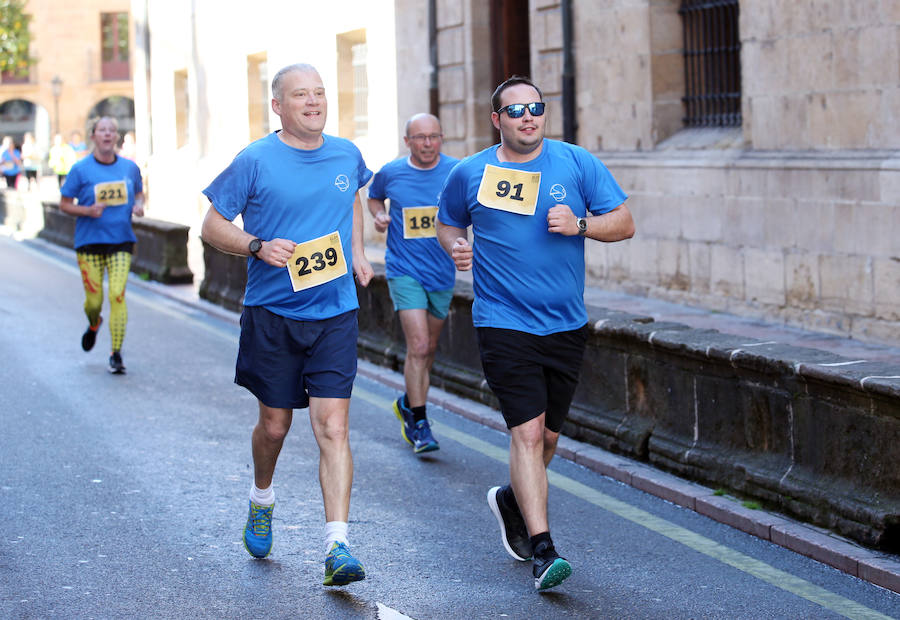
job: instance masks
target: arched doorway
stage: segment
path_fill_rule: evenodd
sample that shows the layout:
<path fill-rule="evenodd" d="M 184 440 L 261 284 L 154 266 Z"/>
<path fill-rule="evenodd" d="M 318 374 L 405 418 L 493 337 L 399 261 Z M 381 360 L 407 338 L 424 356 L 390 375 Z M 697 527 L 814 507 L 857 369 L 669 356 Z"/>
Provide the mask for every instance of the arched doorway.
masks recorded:
<path fill-rule="evenodd" d="M 88 122 L 100 117 L 107 116 L 117 119 L 120 135 L 120 146 L 123 137 L 127 132 L 134 131 L 135 124 L 134 109 L 134 103 L 133 99 L 123 96 L 112 96 L 104 99 L 97 103 L 90 111 L 88 115 Z M 85 135 L 89 135 L 90 127 L 86 127 Z"/>
<path fill-rule="evenodd" d="M 21 146 L 25 133 L 29 132 L 33 134 L 38 145 L 44 149 L 49 145 L 51 129 L 48 112 L 44 107 L 23 99 L 13 99 L 0 103 L 0 136 L 11 136 L 17 146 Z"/>
<path fill-rule="evenodd" d="M 34 138 L 38 153 L 43 161 L 40 168 L 46 168 L 46 156 L 49 151 L 51 136 L 51 128 L 49 114 L 45 107 L 23 99 L 13 99 L 0 103 L 0 136 L 10 136 L 17 149 L 21 149 L 25 133 L 31 133 Z"/>

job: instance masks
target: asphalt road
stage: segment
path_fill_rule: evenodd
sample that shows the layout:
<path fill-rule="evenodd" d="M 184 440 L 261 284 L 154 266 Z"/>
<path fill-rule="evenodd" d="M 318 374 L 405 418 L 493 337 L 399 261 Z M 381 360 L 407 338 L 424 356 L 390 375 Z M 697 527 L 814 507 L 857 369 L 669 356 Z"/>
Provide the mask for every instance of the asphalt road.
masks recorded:
<path fill-rule="evenodd" d="M 323 516 L 317 477 L 317 452 L 305 411 L 298 411 L 276 473 L 275 545 L 268 560 L 252 560 L 241 544 L 251 473 L 249 436 L 256 417 L 255 399 L 232 382 L 238 330 L 234 324 L 169 300 L 131 283 L 128 290 L 129 327 L 122 354 L 129 374 L 115 377 L 105 372 L 110 336 L 104 325 L 93 352 L 80 351 L 83 295 L 74 257 L 0 235 L 0 422 L 0 618 L 381 618 L 456 618 L 900 618 L 900 596 L 559 459 L 551 465 L 551 520 L 556 548 L 574 564 L 574 575 L 556 589 L 540 594 L 533 589 L 530 566 L 507 557 L 484 497 L 488 487 L 506 482 L 507 436 L 438 408 L 430 410 L 442 449 L 418 459 L 403 441 L 389 405 L 397 392 L 368 378 L 358 377 L 351 406 L 351 442 L 356 466 L 350 524 L 350 546 L 367 567 L 368 579 L 344 588 L 323 588 Z"/>

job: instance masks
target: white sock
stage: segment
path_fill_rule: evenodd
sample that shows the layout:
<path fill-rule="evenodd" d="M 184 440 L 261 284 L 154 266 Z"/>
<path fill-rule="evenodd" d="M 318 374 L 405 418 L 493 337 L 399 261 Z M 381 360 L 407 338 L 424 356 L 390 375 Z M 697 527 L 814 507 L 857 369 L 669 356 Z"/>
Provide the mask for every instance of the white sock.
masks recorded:
<path fill-rule="evenodd" d="M 325 541 L 326 545 L 326 554 L 330 551 L 331 547 L 334 542 L 340 542 L 349 545 L 348 536 L 348 523 L 341 521 L 331 521 L 326 523 Z"/>
<path fill-rule="evenodd" d="M 268 506 L 273 505 L 275 501 L 274 486 L 272 485 L 265 489 L 259 489 L 254 483 L 251 488 L 250 496 L 250 500 L 257 505 Z"/>

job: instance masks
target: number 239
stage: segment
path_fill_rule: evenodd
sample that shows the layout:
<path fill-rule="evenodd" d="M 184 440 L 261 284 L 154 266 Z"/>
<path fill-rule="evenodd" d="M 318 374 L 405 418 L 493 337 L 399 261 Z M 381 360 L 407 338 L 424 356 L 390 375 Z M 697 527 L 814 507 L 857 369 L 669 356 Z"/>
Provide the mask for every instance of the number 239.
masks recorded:
<path fill-rule="evenodd" d="M 301 267 L 297 271 L 297 275 L 302 277 L 310 274 L 314 271 L 320 271 L 329 266 L 333 266 L 337 263 L 338 259 L 337 251 L 333 247 L 329 247 L 323 252 L 314 252 L 309 258 L 301 256 L 296 259 L 295 264 Z"/>

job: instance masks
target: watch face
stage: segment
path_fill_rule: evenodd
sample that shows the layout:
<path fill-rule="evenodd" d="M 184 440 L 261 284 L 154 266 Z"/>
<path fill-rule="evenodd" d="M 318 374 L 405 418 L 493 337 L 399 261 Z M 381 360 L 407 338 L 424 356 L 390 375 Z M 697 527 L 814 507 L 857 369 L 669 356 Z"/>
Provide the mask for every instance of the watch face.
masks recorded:
<path fill-rule="evenodd" d="M 579 229 L 579 230 L 583 232 L 586 231 L 587 226 L 586 221 L 584 218 L 577 218 L 576 222 Z"/>
<path fill-rule="evenodd" d="M 254 239 L 249 243 L 249 248 L 250 252 L 254 254 L 261 249 L 262 243 L 260 239 Z"/>

